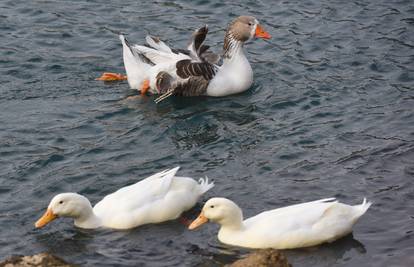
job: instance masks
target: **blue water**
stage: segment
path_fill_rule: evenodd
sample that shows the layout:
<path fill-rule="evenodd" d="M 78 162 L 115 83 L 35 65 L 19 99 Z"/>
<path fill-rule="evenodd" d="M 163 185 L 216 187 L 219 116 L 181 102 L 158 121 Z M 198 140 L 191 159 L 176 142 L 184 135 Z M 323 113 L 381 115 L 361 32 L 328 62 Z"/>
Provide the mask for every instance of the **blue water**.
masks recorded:
<path fill-rule="evenodd" d="M 267 209 L 328 197 L 336 197 L 345 203 L 356 204 L 366 197 L 375 203 L 355 226 L 353 235 L 331 244 L 285 252 L 293 266 L 412 266 L 414 259 L 414 108 L 414 5 L 412 1 L 316 1 L 246 1 L 230 3 L 210 1 L 177 1 L 142 3 L 138 1 L 31 1 L 1 0 L 0 8 L 0 260 L 14 254 L 30 254 L 47 251 L 62 257 L 67 261 L 85 266 L 216 266 L 233 261 L 250 251 L 221 245 L 215 237 L 219 226 L 211 224 L 193 232 L 177 221 L 145 226 L 128 231 L 76 229 L 70 219 L 60 219 L 37 231 L 32 225 L 44 211 L 52 196 L 60 192 L 74 191 L 85 195 L 94 203 L 107 194 L 163 169 L 181 165 L 180 174 L 197 178 L 206 175 L 215 180 L 216 185 L 187 216 L 193 218 L 208 197 L 221 196 L 231 198 L 243 208 L 246 217 Z M 148 31 L 177 47 L 184 47 L 192 30 L 207 23 L 210 29 L 207 42 L 219 52 L 227 23 L 241 14 L 255 15 L 273 37 L 270 41 L 257 40 L 246 45 L 247 54 L 253 67 L 255 78 L 252 88 L 243 94 L 221 98 L 172 98 L 156 106 L 152 97 L 127 97 L 138 95 L 124 82 L 106 84 L 93 80 L 105 71 L 124 72 L 120 44 L 115 32 L 126 32 L 131 42 L 142 42 Z"/>

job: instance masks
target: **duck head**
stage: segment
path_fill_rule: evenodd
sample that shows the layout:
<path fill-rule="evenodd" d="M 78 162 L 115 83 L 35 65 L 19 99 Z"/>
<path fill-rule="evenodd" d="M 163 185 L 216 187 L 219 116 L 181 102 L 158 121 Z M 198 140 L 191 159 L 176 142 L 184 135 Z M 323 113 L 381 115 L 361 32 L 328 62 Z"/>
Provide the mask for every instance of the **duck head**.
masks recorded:
<path fill-rule="evenodd" d="M 232 201 L 228 199 L 224 198 L 212 198 L 206 202 L 200 214 L 189 226 L 190 230 L 194 229 L 210 221 L 220 224 L 220 225 L 229 227 L 231 226 L 235 226 L 239 227 L 242 222 L 243 218 L 242 212 L 240 208 Z"/>
<path fill-rule="evenodd" d="M 51 201 L 46 211 L 41 218 L 36 221 L 35 226 L 36 228 L 40 228 L 59 217 L 66 217 L 79 218 L 92 211 L 92 207 L 88 199 L 85 197 L 76 193 L 62 193 L 55 196 Z"/>

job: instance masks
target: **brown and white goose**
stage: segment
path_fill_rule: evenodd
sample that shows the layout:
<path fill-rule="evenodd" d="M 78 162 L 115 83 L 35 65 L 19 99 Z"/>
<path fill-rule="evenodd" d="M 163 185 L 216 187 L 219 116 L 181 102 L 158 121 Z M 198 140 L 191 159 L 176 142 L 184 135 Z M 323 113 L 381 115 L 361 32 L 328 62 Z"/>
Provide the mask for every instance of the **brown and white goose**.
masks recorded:
<path fill-rule="evenodd" d="M 240 16 L 230 23 L 225 34 L 222 58 L 222 65 L 217 65 L 218 58 L 208 50 L 209 46 L 203 45 L 208 31 L 207 26 L 201 28 L 194 32 L 187 50 L 173 50 L 157 38 L 147 36 L 146 40 L 149 46 L 135 45 L 131 46 L 123 35 L 119 35 L 123 46 L 123 56 L 128 82 L 131 88 L 140 90 L 144 93 L 162 94 L 155 102 L 160 101 L 171 95 L 194 96 L 205 95 L 219 97 L 243 92 L 249 88 L 253 81 L 253 71 L 244 53 L 243 45 L 246 41 L 256 38 L 271 39 L 270 34 L 265 31 L 256 18 L 249 16 Z M 108 76 L 111 80 L 114 76 Z"/>

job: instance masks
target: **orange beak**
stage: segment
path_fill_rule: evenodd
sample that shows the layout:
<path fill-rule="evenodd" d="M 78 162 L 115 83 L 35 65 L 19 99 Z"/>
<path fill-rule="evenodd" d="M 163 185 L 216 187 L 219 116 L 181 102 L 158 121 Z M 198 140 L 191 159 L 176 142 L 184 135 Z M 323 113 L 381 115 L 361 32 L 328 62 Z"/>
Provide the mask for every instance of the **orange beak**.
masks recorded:
<path fill-rule="evenodd" d="M 204 215 L 202 211 L 199 216 L 189 225 L 188 229 L 192 230 L 199 227 L 200 226 L 208 222 L 208 220 Z"/>
<path fill-rule="evenodd" d="M 36 228 L 40 228 L 44 226 L 58 217 L 58 216 L 53 213 L 51 209 L 47 209 L 47 210 L 43 215 L 35 224 L 35 225 Z"/>
<path fill-rule="evenodd" d="M 270 39 L 271 37 L 271 35 L 263 29 L 263 28 L 259 23 L 256 27 L 255 36 L 257 38 Z"/>

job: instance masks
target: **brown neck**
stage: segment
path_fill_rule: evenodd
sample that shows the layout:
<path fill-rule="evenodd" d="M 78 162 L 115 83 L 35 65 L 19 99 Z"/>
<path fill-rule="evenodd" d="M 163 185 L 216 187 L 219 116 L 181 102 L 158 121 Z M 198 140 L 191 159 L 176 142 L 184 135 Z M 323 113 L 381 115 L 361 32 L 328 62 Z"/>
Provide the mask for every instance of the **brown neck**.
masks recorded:
<path fill-rule="evenodd" d="M 235 53 L 234 52 L 243 47 L 244 41 L 238 40 L 236 36 L 231 32 L 233 31 L 227 31 L 224 39 L 223 50 L 223 58 L 225 59 L 229 59 L 233 57 Z"/>

